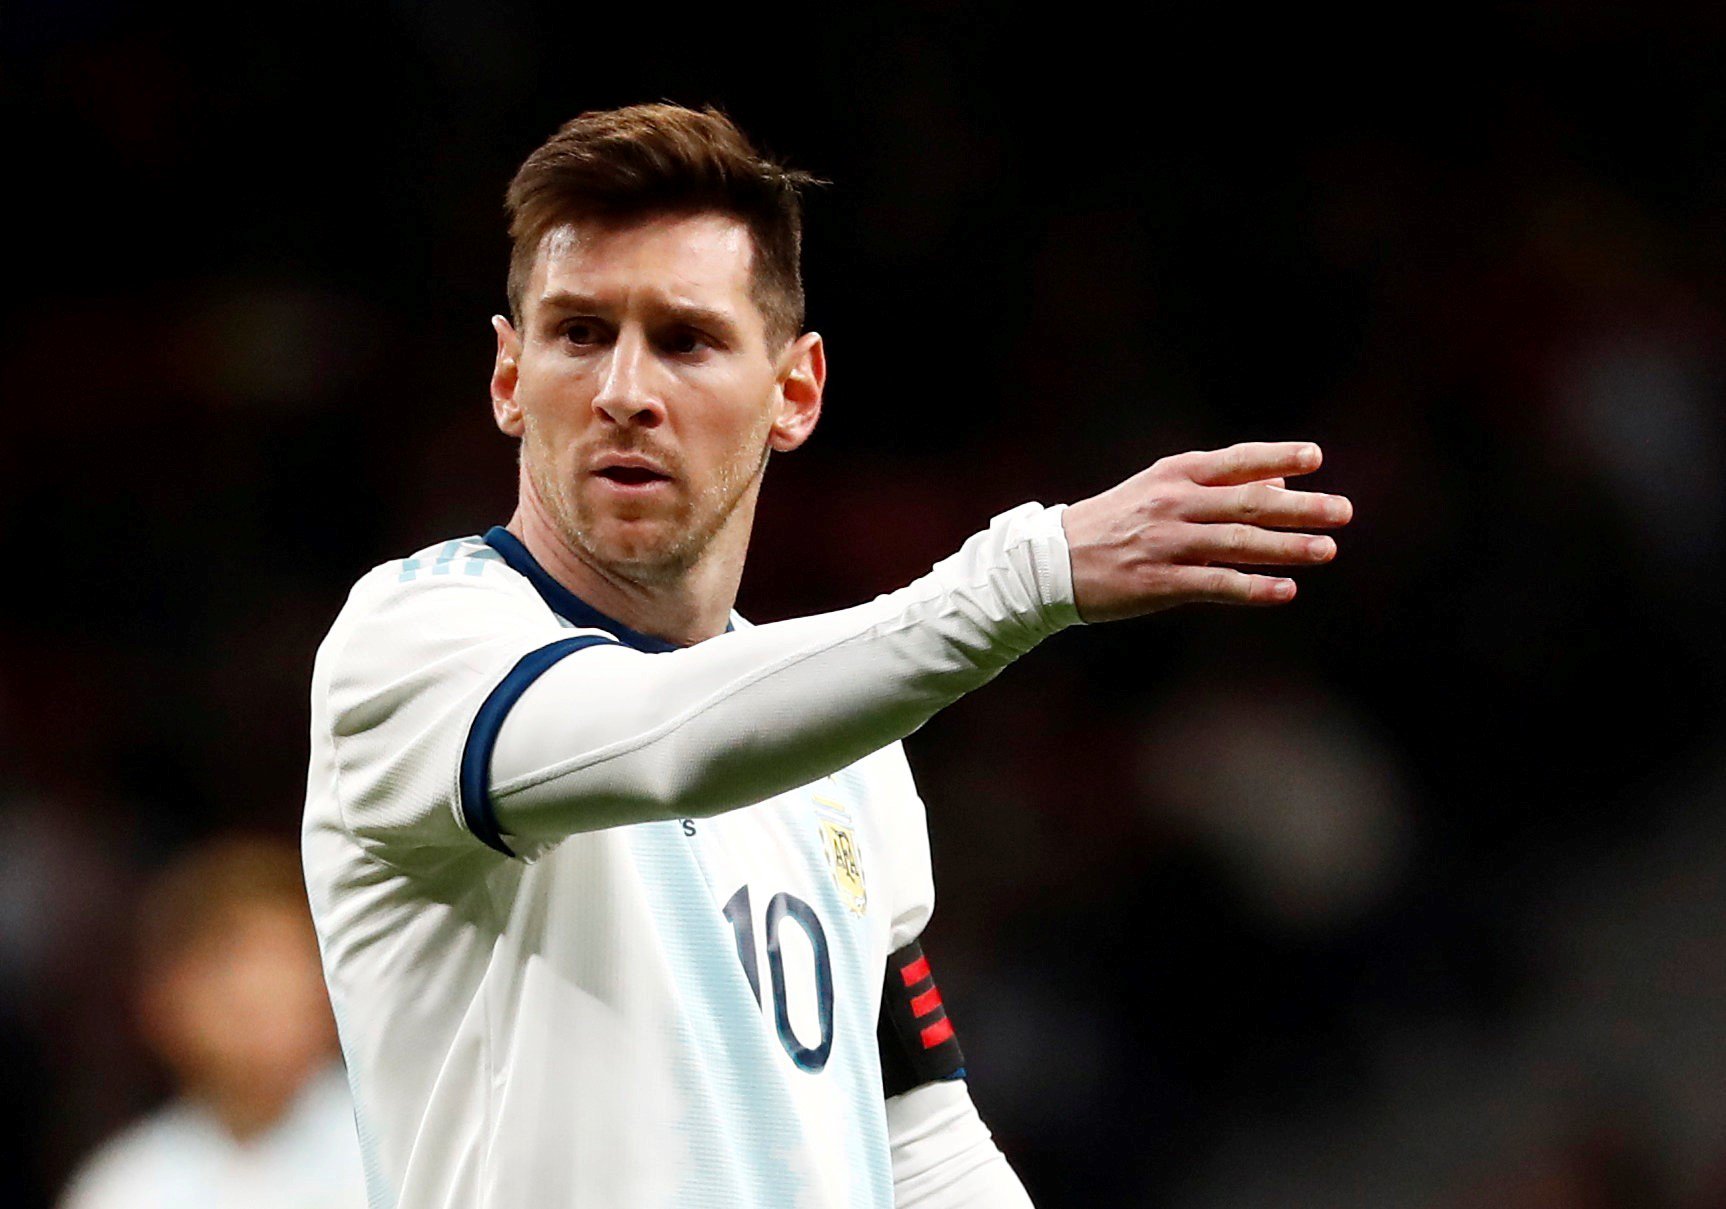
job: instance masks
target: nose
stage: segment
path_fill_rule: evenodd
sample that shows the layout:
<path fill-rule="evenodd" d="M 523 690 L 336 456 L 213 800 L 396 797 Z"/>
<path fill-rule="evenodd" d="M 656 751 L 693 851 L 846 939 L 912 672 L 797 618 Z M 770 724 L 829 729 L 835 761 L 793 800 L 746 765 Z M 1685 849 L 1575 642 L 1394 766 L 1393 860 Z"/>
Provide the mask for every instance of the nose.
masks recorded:
<path fill-rule="evenodd" d="M 656 363 L 647 340 L 639 333 L 626 329 L 618 334 L 593 401 L 594 410 L 616 424 L 655 428 L 665 417 L 664 404 L 655 383 Z"/>

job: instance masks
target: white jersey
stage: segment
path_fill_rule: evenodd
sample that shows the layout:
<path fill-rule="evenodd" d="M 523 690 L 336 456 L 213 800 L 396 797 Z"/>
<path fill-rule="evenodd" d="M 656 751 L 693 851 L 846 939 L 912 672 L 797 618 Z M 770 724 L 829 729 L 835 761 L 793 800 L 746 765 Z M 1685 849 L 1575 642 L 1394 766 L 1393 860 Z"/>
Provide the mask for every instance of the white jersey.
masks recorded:
<path fill-rule="evenodd" d="M 96 1150 L 69 1181 L 59 1209 L 364 1209 L 366 1197 L 347 1084 L 340 1072 L 333 1070 L 310 1079 L 280 1120 L 256 1137 L 238 1141 L 209 1110 L 189 1100 L 176 1101 L 125 1129 Z"/>
<path fill-rule="evenodd" d="M 506 530 L 453 541 L 375 569 L 358 583 L 317 656 L 304 852 L 311 901 L 353 1090 L 373 1208 L 559 1206 L 876 1209 L 913 1203 L 919 1138 L 899 1139 L 884 1096 L 876 1035 L 887 956 L 919 935 L 934 905 L 924 813 L 896 739 L 1076 616 L 1058 510 L 1027 505 L 1004 516 L 916 584 L 853 610 L 733 631 L 682 650 L 604 618 L 551 579 Z"/>

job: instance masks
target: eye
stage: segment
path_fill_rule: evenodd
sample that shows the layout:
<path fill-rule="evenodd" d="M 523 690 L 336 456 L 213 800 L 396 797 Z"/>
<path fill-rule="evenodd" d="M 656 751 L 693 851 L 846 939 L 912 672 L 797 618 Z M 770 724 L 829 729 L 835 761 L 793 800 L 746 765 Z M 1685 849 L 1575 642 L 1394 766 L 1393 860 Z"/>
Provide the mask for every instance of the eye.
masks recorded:
<path fill-rule="evenodd" d="M 605 337 L 605 333 L 601 325 L 596 320 L 576 318 L 565 322 L 560 329 L 560 334 L 567 343 L 581 347 L 590 347 L 602 343 Z"/>
<path fill-rule="evenodd" d="M 694 328 L 680 327 L 667 332 L 661 339 L 662 346 L 666 351 L 678 355 L 690 355 L 711 347 L 712 343 L 705 334 Z"/>

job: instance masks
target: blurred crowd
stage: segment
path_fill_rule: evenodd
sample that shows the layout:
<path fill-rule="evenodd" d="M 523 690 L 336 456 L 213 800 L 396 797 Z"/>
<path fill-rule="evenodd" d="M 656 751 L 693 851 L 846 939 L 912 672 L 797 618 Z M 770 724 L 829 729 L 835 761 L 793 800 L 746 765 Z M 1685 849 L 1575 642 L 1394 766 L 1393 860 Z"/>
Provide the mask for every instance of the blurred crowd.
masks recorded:
<path fill-rule="evenodd" d="M 769 147 L 834 182 L 808 205 L 809 309 L 832 358 L 828 412 L 811 446 L 770 466 L 741 611 L 759 621 L 845 605 L 906 582 L 1006 506 L 1097 491 L 1163 454 L 1246 439 L 1314 438 L 1328 455 L 1315 484 L 1357 504 L 1338 559 L 1277 613 L 1191 612 L 1064 635 L 907 741 L 930 816 L 940 903 L 928 941 L 968 1054 L 974 1096 L 1041 1206 L 1714 1209 L 1726 1204 L 1726 635 L 1725 347 L 1726 19 L 1716 7 L 1532 3 L 1451 15 L 1413 33 L 1300 11 L 1244 27 L 1226 14 L 1148 9 L 1154 37 L 1122 38 L 1101 11 L 1053 14 L 959 1 L 802 11 L 792 23 L 651 35 L 622 17 L 431 0 L 303 8 L 253 28 L 240 15 L 82 0 L 13 6 L 0 21 L 0 109 L 20 188 L 0 371 L 0 506 L 14 568 L 0 644 L 0 1056 L 12 1078 L 0 1135 L 0 1200 L 46 1209 L 96 1147 L 209 1087 L 170 1022 L 199 962 L 240 997 L 224 1022 L 293 1069 L 267 1098 L 281 1114 L 328 1075 L 327 1008 L 295 989 L 292 1020 L 242 996 L 251 941 L 291 979 L 297 942 L 236 899 L 239 940 L 176 939 L 150 910 L 177 876 L 297 838 L 312 653 L 352 581 L 373 563 L 507 518 L 515 465 L 486 408 L 490 314 L 503 307 L 502 187 L 520 156 L 579 109 L 657 98 L 720 103 Z"/>

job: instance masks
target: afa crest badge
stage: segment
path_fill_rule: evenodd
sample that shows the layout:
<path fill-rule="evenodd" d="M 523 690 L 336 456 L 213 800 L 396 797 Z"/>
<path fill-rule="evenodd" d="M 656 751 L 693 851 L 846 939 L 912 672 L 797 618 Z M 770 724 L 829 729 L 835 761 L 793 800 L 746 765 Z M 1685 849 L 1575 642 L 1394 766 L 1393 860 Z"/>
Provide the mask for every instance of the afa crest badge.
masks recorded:
<path fill-rule="evenodd" d="M 850 828 L 822 819 L 820 825 L 831 870 L 842 897 L 852 912 L 859 915 L 866 914 L 867 894 L 862 865 L 854 834 Z"/>

